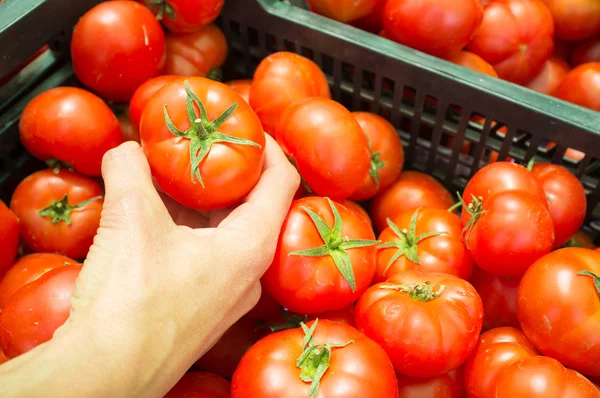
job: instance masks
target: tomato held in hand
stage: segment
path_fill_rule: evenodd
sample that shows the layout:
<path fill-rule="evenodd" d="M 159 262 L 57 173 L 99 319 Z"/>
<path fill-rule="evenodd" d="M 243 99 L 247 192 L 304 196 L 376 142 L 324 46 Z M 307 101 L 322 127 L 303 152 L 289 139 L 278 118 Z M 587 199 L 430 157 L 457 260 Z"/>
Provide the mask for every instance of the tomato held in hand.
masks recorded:
<path fill-rule="evenodd" d="M 163 75 L 150 79 L 137 88 L 133 95 L 129 104 L 129 115 L 132 122 L 139 128 L 143 111 L 150 100 L 157 92 L 165 86 L 178 78 L 178 76 L 172 75 Z"/>
<path fill-rule="evenodd" d="M 19 218 L 21 222 L 21 238 L 24 244 L 35 252 L 43 252 L 63 254 L 73 259 L 81 259 L 86 256 L 96 234 L 99 225 L 103 202 L 101 188 L 95 181 L 63 169 L 56 173 L 51 169 L 46 169 L 35 173 L 24 179 L 17 187 L 12 197 L 11 208 Z"/>
<path fill-rule="evenodd" d="M 591 250 L 578 248 L 565 248 L 551 253 L 535 262 L 526 272 L 520 283 L 517 300 L 517 312 L 522 329 L 534 345 L 542 354 L 559 360 L 562 364 L 589 376 L 600 376 L 600 254 Z"/>
<path fill-rule="evenodd" d="M 235 91 L 248 103 L 249 103 L 251 84 L 252 86 L 252 79 L 243 79 L 241 80 L 235 80 L 225 83 Z"/>
<path fill-rule="evenodd" d="M 74 87 L 58 87 L 42 93 L 34 98 L 25 108 L 21 117 L 19 127 L 21 140 L 26 149 L 34 156 L 44 161 L 48 161 L 51 166 L 55 164 L 57 160 L 70 166 L 79 173 L 90 176 L 100 176 L 102 159 L 105 153 L 123 142 L 120 127 L 116 117 L 108 106 L 99 98 L 90 92 Z"/>
<path fill-rule="evenodd" d="M 554 27 L 551 13 L 541 0 L 492 0 L 485 6 L 483 21 L 468 46 L 468 50 L 480 56 L 494 67 L 500 78 L 519 84 L 526 84 L 538 74 L 553 52 L 553 43 Z"/>
<path fill-rule="evenodd" d="M 224 0 L 143 0 L 147 7 L 154 11 L 158 19 L 172 32 L 185 33 L 189 33 L 197 31 L 205 25 L 210 23 L 216 19 L 220 13 L 224 4 Z"/>
<path fill-rule="evenodd" d="M 463 377 L 464 371 L 462 367 L 446 374 L 432 378 L 420 378 L 401 375 L 397 375 L 398 381 L 398 398 L 464 398 L 465 394 Z"/>
<path fill-rule="evenodd" d="M 402 44 L 441 58 L 452 59 L 462 50 L 469 41 L 482 21 L 483 13 L 480 0 L 387 0 L 383 14 L 383 25 L 388 38 Z"/>
<path fill-rule="evenodd" d="M 262 285 L 275 300 L 290 311 L 302 314 L 315 314 L 344 308 L 353 303 L 371 283 L 375 270 L 376 252 L 374 235 L 370 227 L 363 218 L 341 205 L 321 197 L 309 197 L 294 201 L 282 228 L 274 260 L 262 279 Z"/>
<path fill-rule="evenodd" d="M 540 73 L 529 82 L 526 86 L 527 87 L 541 93 L 550 95 L 554 92 L 571 69 L 568 63 L 563 59 L 555 56 L 546 61 Z"/>
<path fill-rule="evenodd" d="M 341 22 L 347 23 L 352 22 L 367 16 L 375 10 L 383 0 L 341 0 L 307 0 L 308 4 L 311 10 L 316 13 Z"/>
<path fill-rule="evenodd" d="M 107 100 L 126 102 L 130 99 L 137 87 L 150 78 L 158 75 L 165 62 L 165 37 L 162 29 L 152 12 L 142 5 L 133 1 L 111 1 L 101 3 L 87 12 L 75 26 L 71 43 L 71 54 L 75 75 L 81 82 Z"/>
<path fill-rule="evenodd" d="M 16 215 L 6 206 L 4 202 L 0 200 L 0 275 L 12 265 L 15 259 L 19 245 L 19 221 Z"/>
<path fill-rule="evenodd" d="M 250 93 L 250 104 L 259 117 L 265 132 L 274 136 L 274 131 L 284 110 L 292 103 L 298 100 L 313 97 L 331 98 L 329 87 L 326 76 L 314 62 L 302 56 L 288 52 L 278 52 L 263 59 L 256 70 Z"/>
<path fill-rule="evenodd" d="M 478 55 L 467 51 L 462 51 L 450 61 L 454 63 L 475 71 L 494 77 L 498 78 L 498 75 L 494 68 L 486 61 Z"/>
<path fill-rule="evenodd" d="M 58 268 L 50 271 L 35 281 L 28 284 L 21 288 L 9 299 L 0 316 L 0 348 L 8 358 L 13 358 L 26 352 L 51 339 L 56 329 L 62 325 L 68 319 L 70 312 L 70 297 L 81 268 L 80 266 L 72 265 Z"/>
<path fill-rule="evenodd" d="M 597 37 L 577 43 L 574 46 L 569 58 L 572 66 L 575 67 L 587 63 L 596 62 L 600 62 L 600 37 Z"/>
<path fill-rule="evenodd" d="M 196 32 L 184 34 L 167 34 L 166 39 L 166 52 L 167 56 L 163 73 L 171 75 L 187 76 L 214 77 L 218 77 L 221 72 L 217 70 L 224 62 L 227 57 L 228 51 L 227 41 L 223 33 L 219 27 L 213 24 L 208 24 Z"/>
<path fill-rule="evenodd" d="M 385 119 L 378 115 L 366 112 L 354 112 L 353 114 L 367 138 L 371 155 L 371 167 L 368 175 L 366 175 L 360 188 L 352 194 L 351 199 L 359 201 L 365 200 L 371 198 L 379 191 L 387 188 L 400 176 L 404 163 L 404 150 L 399 136 L 392 124 Z"/>
<path fill-rule="evenodd" d="M 596 111 L 600 111 L 600 62 L 594 62 L 581 65 L 569 72 L 555 91 L 553 95 L 561 99 Z"/>
<path fill-rule="evenodd" d="M 373 285 L 360 297 L 355 310 L 355 318 L 358 329 L 383 347 L 392 361 L 396 372 L 413 377 L 433 377 L 441 375 L 461 366 L 475 347 L 483 321 L 483 308 L 481 300 L 474 288 L 467 282 L 452 275 L 433 273 L 426 274 L 419 271 L 407 271 L 390 277 L 386 282 Z"/>
<path fill-rule="evenodd" d="M 233 90 L 221 83 L 198 77 L 177 79 L 156 93 L 147 104 L 142 116 L 140 131 L 143 149 L 148 159 L 154 178 L 167 195 L 187 207 L 202 210 L 212 210 L 234 205 L 248 194 L 260 179 L 265 142 L 265 136 L 259 120 L 248 104 Z"/>
<path fill-rule="evenodd" d="M 262 339 L 250 349 L 242 359 L 233 377 L 232 384 L 232 398 L 248 398 L 253 397 L 270 398 L 293 397 L 336 398 L 352 396 L 364 398 L 397 398 L 397 383 L 393 368 L 389 359 L 381 347 L 352 327 L 341 323 L 319 320 L 297 328 L 272 334 Z"/>
<path fill-rule="evenodd" d="M 473 262 L 467 249 L 462 241 L 462 225 L 460 219 L 457 215 L 446 210 L 431 208 L 420 208 L 414 211 L 403 212 L 392 220 L 388 220 L 389 227 L 384 230 L 378 238 L 383 243 L 378 246 L 377 267 L 374 282 L 382 282 L 395 274 L 409 270 L 420 270 L 424 272 L 434 272 L 450 274 L 466 280 L 470 278 L 473 268 Z"/>
<path fill-rule="evenodd" d="M 361 187 L 370 170 L 371 158 L 368 141 L 362 129 L 351 113 L 339 103 L 323 98 L 310 98 L 294 102 L 286 108 L 276 129 L 276 137 L 286 154 L 295 164 L 300 174 L 313 192 L 321 196 L 326 196 L 338 200 L 346 199 Z"/>
<path fill-rule="evenodd" d="M 231 398 L 231 385 L 229 381 L 217 375 L 206 372 L 189 372 L 184 375 L 172 389 L 166 394 L 164 398 Z"/>
<path fill-rule="evenodd" d="M 553 15 L 556 33 L 556 37 L 563 40 L 573 41 L 586 39 L 600 33 L 600 3 L 596 0 L 543 0 Z"/>

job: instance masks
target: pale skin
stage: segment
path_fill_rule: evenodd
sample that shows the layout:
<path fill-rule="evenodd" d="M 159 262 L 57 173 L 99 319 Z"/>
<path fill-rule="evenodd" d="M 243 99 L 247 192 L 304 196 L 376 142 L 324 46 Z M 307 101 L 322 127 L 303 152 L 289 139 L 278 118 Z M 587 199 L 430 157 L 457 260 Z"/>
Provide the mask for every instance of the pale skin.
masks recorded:
<path fill-rule="evenodd" d="M 267 136 L 263 173 L 257 185 L 239 207 L 204 214 L 181 207 L 154 188 L 148 164 L 139 145 L 128 142 L 106 154 L 102 169 L 106 192 L 100 228 L 76 284 L 71 300 L 71 316 L 50 341 L 0 366 L 0 397 L 162 397 L 198 358 L 209 349 L 226 329 L 254 306 L 260 295 L 259 279 L 271 263 L 280 229 L 300 181 L 299 176 L 272 138 Z"/>

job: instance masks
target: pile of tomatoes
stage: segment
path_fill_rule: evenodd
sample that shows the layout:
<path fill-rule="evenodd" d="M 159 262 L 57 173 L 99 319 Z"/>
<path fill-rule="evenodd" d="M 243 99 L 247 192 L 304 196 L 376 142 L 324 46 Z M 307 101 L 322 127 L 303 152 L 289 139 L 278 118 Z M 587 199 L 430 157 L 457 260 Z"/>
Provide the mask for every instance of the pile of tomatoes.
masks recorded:
<path fill-rule="evenodd" d="M 600 397 L 600 389 L 593 383 L 600 378 L 600 254 L 581 228 L 587 211 L 584 186 L 563 166 L 531 162 L 527 167 L 500 160 L 475 173 L 457 199 L 432 176 L 404 169 L 404 147 L 393 125 L 383 117 L 369 112 L 352 112 L 332 99 L 326 77 L 313 61 L 291 52 L 274 53 L 262 60 L 252 79 L 223 83 L 213 80 L 228 51 L 225 37 L 213 21 L 222 9 L 223 1 L 116 1 L 103 2 L 86 13 L 75 27 L 72 44 L 73 68 L 84 88 L 58 87 L 37 95 L 24 110 L 19 127 L 22 144 L 49 167 L 25 178 L 13 193 L 10 208 L 0 201 L 0 334 L 1 364 L 47 341 L 70 314 L 69 297 L 99 225 L 102 206 L 101 159 L 106 152 L 127 140 L 140 141 L 155 180 L 165 194 L 193 210 L 216 210 L 237 204 L 251 191 L 261 176 L 266 133 L 272 135 L 303 179 L 282 228 L 273 262 L 261 279 L 262 295 L 256 306 L 226 332 L 166 396 L 241 397 Z M 511 23 L 520 24 L 519 11 L 546 8 L 539 0 L 490 1 L 484 11 L 477 1 L 436 1 L 437 7 L 403 8 L 408 1 L 389 0 L 383 9 L 385 34 L 419 44 L 427 28 L 406 13 L 400 17 L 416 25 L 402 24 L 390 17 L 405 12 L 433 12 L 444 7 L 475 15 L 472 23 L 430 38 L 428 50 L 441 56 L 456 56 L 466 44 L 475 49 L 495 41 L 481 36 L 502 31 L 484 25 L 513 12 Z M 523 54 L 544 55 L 535 46 L 552 45 L 552 28 L 537 29 L 534 17 L 526 17 L 535 35 L 520 55 L 508 54 L 490 69 L 516 81 L 535 69 Z M 310 0 L 315 10 L 326 14 L 349 11 L 324 1 Z M 443 24 L 443 14 L 430 20 Z M 351 21 L 350 13 L 337 17 Z"/>

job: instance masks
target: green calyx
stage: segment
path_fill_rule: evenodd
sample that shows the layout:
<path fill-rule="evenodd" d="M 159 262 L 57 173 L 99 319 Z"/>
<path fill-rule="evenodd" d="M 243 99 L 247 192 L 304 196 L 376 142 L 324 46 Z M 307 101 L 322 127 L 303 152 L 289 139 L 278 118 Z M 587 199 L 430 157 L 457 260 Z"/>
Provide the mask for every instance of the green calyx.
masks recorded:
<path fill-rule="evenodd" d="M 576 275 L 585 276 L 589 276 L 593 278 L 594 285 L 599 295 L 600 295 L 600 276 L 597 275 L 592 272 L 588 271 L 581 271 Z"/>
<path fill-rule="evenodd" d="M 168 129 L 173 135 L 189 139 L 191 171 L 191 180 L 195 184 L 195 178 L 199 181 L 204 189 L 204 183 L 200 171 L 200 163 L 206 157 L 214 143 L 225 143 L 254 146 L 260 148 L 262 147 L 253 141 L 224 134 L 218 131 L 221 125 L 228 119 L 238 106 L 238 104 L 234 103 L 218 117 L 212 121 L 209 120 L 204 105 L 192 90 L 187 79 L 184 83 L 187 96 L 187 110 L 190 127 L 185 131 L 179 130 L 173 123 L 168 113 L 166 103 L 164 107 L 164 115 L 166 124 Z M 198 107 L 201 115 L 197 115 L 194 105 Z"/>
<path fill-rule="evenodd" d="M 398 226 L 393 223 L 388 217 L 387 221 L 388 225 L 398 238 L 398 239 L 384 243 L 378 246 L 379 249 L 396 248 L 397 250 L 388 263 L 383 274 L 386 274 L 393 263 L 402 256 L 406 256 L 407 259 L 417 264 L 420 264 L 420 260 L 418 256 L 418 243 L 425 239 L 442 234 L 444 232 L 429 232 L 418 235 L 416 235 L 416 225 L 420 208 L 414 212 L 411 218 L 409 230 L 400 230 Z"/>
<path fill-rule="evenodd" d="M 70 163 L 67 163 L 60 160 L 56 158 L 52 158 L 50 159 L 49 159 L 45 162 L 48 167 L 52 169 L 54 174 L 58 174 L 59 173 L 61 169 L 65 169 L 69 171 L 73 172 L 73 169 Z"/>
<path fill-rule="evenodd" d="M 532 171 L 532 169 L 535 163 L 535 156 L 533 156 L 528 162 L 526 168 L 528 169 L 526 170 Z"/>
<path fill-rule="evenodd" d="M 84 201 L 72 206 L 68 204 L 68 195 L 66 194 L 62 199 L 57 201 L 53 201 L 49 206 L 39 211 L 39 215 L 45 217 L 50 217 L 53 224 L 56 224 L 63 221 L 69 226 L 72 222 L 71 217 L 71 213 L 73 210 L 82 208 L 95 201 L 102 198 L 102 196 L 98 196 Z"/>
<path fill-rule="evenodd" d="M 340 348 L 345 347 L 352 343 L 352 340 L 342 344 L 327 343 L 322 345 L 316 345 L 313 338 L 313 334 L 318 324 L 318 318 L 310 329 L 303 323 L 300 324 L 305 334 L 303 341 L 304 350 L 296 362 L 296 366 L 301 369 L 300 377 L 302 381 L 311 383 L 308 394 L 308 398 L 317 398 L 321 379 L 329 368 L 332 354 L 332 348 Z"/>
<path fill-rule="evenodd" d="M 470 219 L 463 229 L 463 235 L 467 234 L 466 235 L 466 244 L 468 249 L 470 249 L 469 244 L 469 239 L 471 235 L 473 228 L 481 216 L 487 211 L 483 209 L 483 198 L 472 195 L 472 201 L 467 205 L 459 193 L 457 193 L 464 210 L 471 215 Z"/>
<path fill-rule="evenodd" d="M 157 20 L 162 20 L 164 16 L 172 19 L 176 19 L 176 15 L 174 11 L 172 6 L 165 0 L 147 0 L 146 3 L 147 7 L 153 11 L 156 15 Z"/>
<path fill-rule="evenodd" d="M 337 268 L 351 288 L 352 292 L 356 292 L 356 284 L 352 265 L 347 250 L 357 248 L 367 247 L 376 245 L 381 242 L 374 240 L 351 240 L 346 237 L 342 237 L 342 220 L 338 210 L 332 201 L 326 197 L 334 217 L 334 225 L 331 229 L 320 216 L 310 209 L 306 207 L 301 207 L 309 216 L 318 230 L 319 234 L 323 240 L 324 245 L 312 249 L 296 251 L 288 254 L 294 256 L 304 256 L 313 257 L 330 256 L 333 260 Z"/>
<path fill-rule="evenodd" d="M 403 293 L 407 293 L 411 299 L 421 302 L 428 302 L 440 297 L 445 290 L 445 285 L 440 285 L 434 293 L 434 287 L 431 283 L 426 281 L 420 284 L 416 284 L 398 285 L 386 283 L 383 284 L 379 287 L 385 289 L 390 289 L 398 291 Z"/>
<path fill-rule="evenodd" d="M 377 152 L 373 153 L 372 146 L 369 137 L 365 134 L 368 144 L 369 150 L 371 154 L 370 170 L 369 172 L 371 176 L 375 182 L 377 190 L 380 186 L 379 173 L 379 169 L 385 166 L 385 162 L 380 159 L 381 153 Z"/>
<path fill-rule="evenodd" d="M 210 70 L 206 76 L 206 78 L 216 81 L 217 81 L 221 82 L 223 73 L 222 72 L 221 68 L 214 68 Z"/>
<path fill-rule="evenodd" d="M 258 325 L 258 329 L 267 327 L 273 332 L 297 328 L 303 323 L 305 323 L 309 320 L 307 315 L 301 315 L 290 311 L 284 310 L 286 309 L 280 306 L 280 311 L 283 315 L 284 321 L 283 323 L 271 323 L 273 324 L 265 323 L 261 323 Z"/>

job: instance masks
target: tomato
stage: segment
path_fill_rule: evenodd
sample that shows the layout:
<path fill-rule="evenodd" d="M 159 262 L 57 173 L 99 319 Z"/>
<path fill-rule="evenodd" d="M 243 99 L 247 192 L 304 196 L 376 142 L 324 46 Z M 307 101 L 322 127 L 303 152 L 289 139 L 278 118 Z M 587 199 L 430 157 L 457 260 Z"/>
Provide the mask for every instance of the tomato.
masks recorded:
<path fill-rule="evenodd" d="M 312 97 L 332 98 L 326 76 L 316 64 L 307 58 L 290 52 L 280 52 L 270 55 L 263 59 L 256 70 L 250 92 L 250 104 L 259 117 L 266 132 L 274 136 L 274 131 L 284 110 L 292 103 L 297 100 Z"/>
<path fill-rule="evenodd" d="M 483 21 L 468 46 L 468 50 L 480 56 L 494 67 L 500 78 L 519 84 L 526 84 L 538 74 L 553 52 L 553 43 L 554 27 L 551 13 L 541 0 L 492 0 L 485 6 Z"/>
<path fill-rule="evenodd" d="M 581 227 L 584 221 L 587 207 L 586 196 L 584 188 L 580 181 L 571 173 L 565 168 L 559 165 L 544 163 L 534 164 L 531 171 L 533 175 L 543 188 L 547 198 L 548 208 L 554 224 L 555 230 L 555 239 L 554 248 L 559 247 L 568 241 Z"/>
<path fill-rule="evenodd" d="M 259 327 L 265 331 L 264 335 L 274 332 L 301 327 L 301 323 L 317 320 L 317 319 L 343 323 L 350 326 L 355 326 L 354 313 L 355 308 L 354 303 L 346 307 L 339 310 L 329 311 L 317 314 L 307 315 L 302 315 L 286 310 L 281 307 L 279 314 L 271 317 L 265 322 L 261 323 Z"/>
<path fill-rule="evenodd" d="M 471 52 L 466 51 L 462 51 L 450 61 L 454 63 L 475 71 L 494 77 L 498 78 L 498 75 L 494 68 L 486 61 L 478 55 Z"/>
<path fill-rule="evenodd" d="M 90 176 L 100 176 L 102 158 L 107 151 L 119 145 L 123 141 L 119 124 L 116 117 L 108 106 L 99 98 L 90 92 L 74 87 L 58 87 L 44 92 L 35 97 L 25 108 L 20 119 L 19 128 L 21 141 L 27 150 L 34 156 L 44 161 L 53 161 L 58 160 L 69 165 L 79 173 Z"/>
<path fill-rule="evenodd" d="M 306 0 L 311 10 L 316 13 L 341 22 L 347 23 L 355 21 L 367 16 L 370 14 L 384 1 L 380 0 L 341 0 Z"/>
<path fill-rule="evenodd" d="M 359 189 L 352 194 L 351 198 L 359 201 L 368 199 L 372 197 L 380 190 L 385 189 L 391 185 L 400 175 L 404 164 L 404 150 L 399 136 L 392 124 L 382 117 L 372 113 L 364 112 L 354 112 L 353 115 L 367 138 L 371 155 L 371 163 L 370 170 L 363 180 L 362 184 Z"/>
<path fill-rule="evenodd" d="M 495 276 L 476 266 L 470 281 L 481 297 L 484 307 L 484 323 L 483 328 L 486 330 L 506 326 L 520 328 L 517 316 L 516 307 L 517 293 L 521 276 Z"/>
<path fill-rule="evenodd" d="M 578 231 L 562 246 L 567 247 L 577 247 L 589 249 L 594 250 L 597 248 L 590 237 L 583 231 Z"/>
<path fill-rule="evenodd" d="M 600 376 L 600 292 L 600 254 L 588 249 L 576 248 L 565 248 L 551 253 L 535 262 L 525 273 L 519 287 L 517 299 L 517 312 L 522 329 L 534 345 L 542 354 L 559 360 L 562 364 L 589 376 Z"/>
<path fill-rule="evenodd" d="M 552 94 L 562 81 L 571 69 L 568 63 L 563 58 L 553 57 L 546 61 L 540 73 L 525 86 L 529 88 L 544 94 Z"/>
<path fill-rule="evenodd" d="M 134 141 L 139 143 L 140 141 L 139 131 L 139 127 L 134 124 L 129 116 L 128 111 L 118 116 L 118 122 L 121 130 L 123 141 Z"/>
<path fill-rule="evenodd" d="M 224 5 L 224 0 L 143 0 L 142 2 L 148 7 L 156 13 L 157 17 L 165 26 L 170 32 L 187 33 L 196 32 L 205 25 L 210 23 L 218 17 Z"/>
<path fill-rule="evenodd" d="M 442 209 L 430 208 L 417 208 L 400 214 L 388 222 L 389 226 L 380 234 L 379 239 L 382 243 L 378 248 L 376 276 L 374 282 L 382 282 L 395 274 L 410 270 L 420 270 L 424 272 L 435 272 L 451 274 L 466 280 L 470 278 L 473 268 L 473 262 L 467 249 L 462 241 L 462 226 L 460 218 L 455 214 Z"/>
<path fill-rule="evenodd" d="M 68 257 L 60 255 L 48 253 L 35 253 L 20 258 L 6 273 L 0 280 L 0 310 L 3 308 L 14 293 L 27 284 L 36 280 L 49 271 L 53 269 L 69 265 L 81 265 Z"/>
<path fill-rule="evenodd" d="M 8 362 L 9 358 L 6 357 L 4 353 L 0 350 L 0 365 L 4 363 Z"/>
<path fill-rule="evenodd" d="M 483 321 L 483 306 L 479 295 L 469 283 L 452 275 L 437 273 L 425 273 L 418 271 L 407 271 L 392 276 L 386 282 L 373 285 L 360 297 L 355 310 L 355 320 L 358 329 L 376 342 L 380 344 L 389 356 L 397 373 L 415 377 L 437 377 L 461 366 L 475 347 Z"/>
<path fill-rule="evenodd" d="M 365 16 L 350 23 L 353 26 L 366 31 L 370 32 L 374 34 L 378 34 L 382 31 L 383 27 L 382 16 L 386 1 L 378 1 L 375 6 L 370 13 Z"/>
<path fill-rule="evenodd" d="M 223 208 L 237 203 L 249 193 L 258 181 L 261 175 L 265 138 L 259 119 L 246 102 L 234 91 L 222 83 L 198 77 L 177 79 L 156 93 L 147 104 L 143 113 L 140 128 L 142 145 L 149 162 L 154 178 L 167 195 L 187 207 L 204 210 Z M 194 112 L 188 116 L 187 103 L 192 104 Z M 198 113 L 200 104 L 205 108 L 206 114 Z"/>
<path fill-rule="evenodd" d="M 524 358 L 508 367 L 499 377 L 496 384 L 495 397 L 560 398 L 600 398 L 600 391 L 592 383 L 580 374 L 572 370 L 566 368 L 557 361 L 551 358 L 538 356 Z"/>
<path fill-rule="evenodd" d="M 16 189 L 12 197 L 11 208 L 20 220 L 21 224 L 20 234 L 23 243 L 33 251 L 63 254 L 71 258 L 80 259 L 86 256 L 99 226 L 103 201 L 101 189 L 98 183 L 90 179 L 62 169 L 56 173 L 51 169 L 46 169 L 32 174 L 23 180 Z"/>
<path fill-rule="evenodd" d="M 84 14 L 74 28 L 71 44 L 71 53 L 74 72 L 77 78 L 85 85 L 106 99 L 119 102 L 126 102 L 130 99 L 137 87 L 150 78 L 158 75 L 165 63 L 165 37 L 162 29 L 152 12 L 139 3 L 131 1 L 111 1 L 100 3 Z"/>
<path fill-rule="evenodd" d="M 368 213 L 361 205 L 353 201 L 345 199 L 340 203 L 343 205 L 349 210 L 353 211 L 354 212 L 358 215 L 362 217 L 369 225 L 372 229 L 372 222 Z"/>
<path fill-rule="evenodd" d="M 265 398 L 293 397 L 338 398 L 353 396 L 368 398 L 397 398 L 397 383 L 392 364 L 381 347 L 352 327 L 341 323 L 320 320 L 308 323 L 303 329 L 298 328 L 283 331 L 269 335 L 262 339 L 245 354 L 233 376 L 232 385 L 232 398 L 260 397 Z M 318 366 L 323 372 L 314 372 Z"/>
<path fill-rule="evenodd" d="M 383 231 L 387 226 L 387 219 L 393 219 L 399 214 L 403 212 L 414 210 L 419 207 L 430 207 L 443 209 L 447 209 L 454 205 L 454 201 L 451 194 L 434 178 L 426 174 L 415 171 L 405 171 L 401 175 L 389 188 L 378 193 L 374 198 L 371 204 L 371 216 L 376 230 Z"/>
<path fill-rule="evenodd" d="M 199 76 L 203 77 L 214 74 L 216 70 L 224 63 L 228 53 L 228 48 L 226 39 L 220 28 L 213 24 L 208 24 L 196 32 L 184 34 L 167 34 L 166 39 L 166 52 L 167 54 L 165 66 L 163 72 L 170 75 L 189 76 Z"/>
<path fill-rule="evenodd" d="M 359 124 L 348 110 L 338 103 L 328 99 L 315 97 L 297 101 L 286 108 L 276 129 L 276 136 L 287 155 L 292 159 L 304 180 L 313 192 L 321 196 L 328 196 L 338 201 L 347 198 L 361 187 L 370 170 L 371 156 L 367 139 Z"/>
<path fill-rule="evenodd" d="M 62 325 L 68 319 L 70 312 L 70 296 L 82 266 L 70 265 L 51 270 L 36 280 L 19 289 L 9 300 L 0 314 L 0 348 L 8 358 L 13 358 L 26 352 L 51 339 L 56 329 Z"/>
<path fill-rule="evenodd" d="M 138 87 L 132 97 L 129 106 L 129 115 L 135 126 L 139 127 L 143 111 L 153 95 L 169 83 L 173 82 L 179 76 L 171 75 L 163 75 L 150 79 Z"/>
<path fill-rule="evenodd" d="M 249 104 L 250 91 L 252 83 L 252 79 L 245 79 L 243 80 L 233 80 L 225 83 L 235 91 Z"/>
<path fill-rule="evenodd" d="M 575 44 L 570 57 L 570 62 L 574 67 L 578 66 L 582 64 L 594 62 L 600 62 L 600 37 L 590 39 Z"/>
<path fill-rule="evenodd" d="M 520 330 L 509 327 L 502 327 L 487 331 L 481 335 L 476 348 L 465 364 L 465 388 L 470 398 L 482 398 L 493 397 L 495 389 L 498 383 L 498 379 L 507 368 L 514 363 L 524 358 L 536 356 L 537 352 L 531 343 Z"/>
<path fill-rule="evenodd" d="M 554 20 L 557 38 L 570 41 L 586 39 L 600 33 L 600 4 L 595 0 L 542 0 L 552 13 Z"/>
<path fill-rule="evenodd" d="M 12 265 L 16 257 L 19 245 L 19 221 L 16 215 L 6 206 L 4 202 L 0 200 L 0 275 Z"/>
<path fill-rule="evenodd" d="M 383 25 L 388 38 L 397 42 L 422 51 L 432 55 L 447 59 L 453 59 L 469 41 L 482 21 L 483 11 L 480 0 L 388 0 L 383 11 Z"/>
<path fill-rule="evenodd" d="M 173 388 L 166 394 L 164 398 L 231 398 L 230 392 L 231 386 L 229 381 L 217 375 L 206 372 L 190 372 L 185 374 Z"/>
<path fill-rule="evenodd" d="M 264 288 L 262 288 L 260 298 L 255 307 L 246 314 L 246 317 L 251 319 L 258 320 L 266 320 L 280 313 L 280 307 L 278 303 L 268 294 Z"/>
<path fill-rule="evenodd" d="M 364 290 L 370 285 L 375 271 L 376 251 L 373 231 L 363 218 L 341 205 L 321 197 L 308 197 L 293 202 L 281 231 L 274 260 L 262 279 L 262 285 L 273 298 L 284 307 L 294 312 L 302 314 L 315 314 L 344 308 L 355 302 Z"/>
<path fill-rule="evenodd" d="M 465 395 L 463 377 L 464 372 L 462 367 L 443 375 L 432 378 L 421 378 L 398 375 L 398 398 L 463 398 Z"/>
<path fill-rule="evenodd" d="M 600 111 L 600 62 L 594 62 L 581 65 L 569 72 L 555 91 L 553 95 L 561 99 L 596 111 Z"/>

